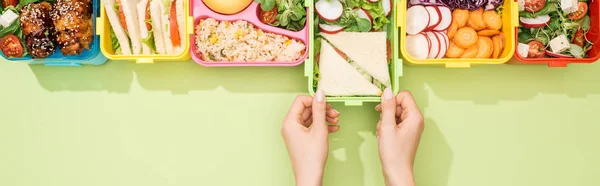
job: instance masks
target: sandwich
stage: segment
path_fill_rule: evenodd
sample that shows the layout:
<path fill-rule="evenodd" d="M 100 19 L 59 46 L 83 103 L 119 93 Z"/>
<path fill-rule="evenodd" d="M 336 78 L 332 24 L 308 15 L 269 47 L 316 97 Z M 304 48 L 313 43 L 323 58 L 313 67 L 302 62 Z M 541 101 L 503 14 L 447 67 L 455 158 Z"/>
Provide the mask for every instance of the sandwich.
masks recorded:
<path fill-rule="evenodd" d="M 342 32 L 333 35 L 321 33 L 322 38 L 319 59 L 319 80 L 317 86 L 329 96 L 381 96 L 383 89 L 390 86 L 390 77 L 388 68 L 386 36 L 386 32 L 370 32 L 366 33 L 350 32 Z"/>
<path fill-rule="evenodd" d="M 103 1 L 107 7 L 114 7 L 113 9 L 107 8 L 107 12 L 111 25 L 113 28 L 115 37 L 118 42 L 112 41 L 119 44 L 115 50 L 121 50 L 122 55 L 150 55 L 154 54 L 169 55 L 174 55 L 183 52 L 183 44 L 182 40 L 185 38 L 184 9 L 184 0 L 117 0 L 116 4 L 114 0 Z M 128 49 L 131 52 L 127 53 Z M 124 32 L 117 31 L 124 30 Z"/>
<path fill-rule="evenodd" d="M 391 85 L 388 65 L 387 46 L 387 41 L 386 32 L 341 32 L 336 34 L 331 34 L 321 33 L 325 40 L 329 41 L 334 46 L 346 54 L 352 60 L 357 64 L 359 68 L 363 70 L 374 78 L 374 79 L 387 87 Z"/>

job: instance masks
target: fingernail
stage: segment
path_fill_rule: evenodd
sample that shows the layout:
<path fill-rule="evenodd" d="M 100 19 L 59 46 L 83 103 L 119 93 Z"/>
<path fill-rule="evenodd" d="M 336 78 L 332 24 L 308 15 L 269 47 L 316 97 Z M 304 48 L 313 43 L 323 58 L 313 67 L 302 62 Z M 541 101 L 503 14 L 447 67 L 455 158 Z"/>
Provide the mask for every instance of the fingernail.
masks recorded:
<path fill-rule="evenodd" d="M 391 100 L 393 97 L 393 93 L 391 89 L 391 87 L 390 89 L 389 87 L 385 89 L 384 92 L 384 99 L 387 100 Z"/>
<path fill-rule="evenodd" d="M 332 110 L 337 114 L 341 114 L 335 109 Z"/>
<path fill-rule="evenodd" d="M 315 97 L 317 102 L 323 102 L 324 100 L 325 95 L 324 95 L 323 91 L 319 89 L 315 94 L 316 94 Z"/>

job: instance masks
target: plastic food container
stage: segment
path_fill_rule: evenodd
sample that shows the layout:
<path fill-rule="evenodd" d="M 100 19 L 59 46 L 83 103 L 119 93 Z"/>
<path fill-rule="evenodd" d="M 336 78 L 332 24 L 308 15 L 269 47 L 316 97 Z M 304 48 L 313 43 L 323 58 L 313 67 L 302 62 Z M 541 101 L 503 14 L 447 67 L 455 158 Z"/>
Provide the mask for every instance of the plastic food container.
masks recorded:
<path fill-rule="evenodd" d="M 268 25 L 259 21 L 259 11 L 260 7 L 258 3 L 253 2 L 245 9 L 237 14 L 229 15 L 220 14 L 213 11 L 204 4 L 202 0 L 190 0 L 193 6 L 192 11 L 192 15 L 194 20 L 192 24 L 194 28 L 200 21 L 208 18 L 212 18 L 218 21 L 234 21 L 243 20 L 248 22 L 257 28 L 267 32 L 286 36 L 292 39 L 296 39 L 302 42 L 306 45 L 306 51 L 309 47 L 309 33 L 308 31 L 312 20 L 307 18 L 304 29 L 296 32 Z M 205 61 L 197 54 L 196 39 L 192 31 L 191 42 L 191 55 L 193 60 L 197 63 L 204 66 L 297 66 L 304 62 L 309 53 L 305 52 L 304 56 L 295 61 L 288 62 L 268 61 L 243 62 L 227 61 L 213 62 Z"/>
<path fill-rule="evenodd" d="M 402 59 L 399 58 L 399 54 L 397 46 L 399 46 L 398 35 L 397 22 L 397 10 L 398 6 L 393 6 L 391 13 L 389 17 L 390 23 L 387 27 L 387 38 L 391 41 L 392 53 L 392 59 L 389 66 L 392 90 L 396 95 L 399 91 L 399 84 L 398 80 L 402 75 Z M 334 102 L 343 103 L 347 106 L 361 106 L 365 103 L 372 102 L 380 102 L 382 97 L 326 97 L 327 102 Z M 308 77 L 308 88 L 310 95 L 314 95 L 316 90 L 313 89 L 314 75 L 314 57 L 315 59 L 314 45 L 310 44 L 309 57 L 305 63 L 305 76 Z M 306 0 L 307 5 L 309 8 L 309 17 L 313 19 L 315 14 L 314 7 L 314 0 Z M 314 26 L 310 26 L 310 32 L 309 43 L 314 43 L 316 31 Z"/>
<path fill-rule="evenodd" d="M 447 68 L 469 68 L 473 65 L 496 64 L 503 64 L 509 61 L 512 57 L 515 51 L 515 42 L 507 38 L 515 38 L 517 28 L 519 24 L 518 7 L 518 2 L 514 2 L 509 0 L 505 0 L 503 5 L 504 9 L 502 17 L 503 24 L 502 31 L 505 34 L 506 38 L 505 48 L 498 59 L 470 59 L 450 58 L 417 60 L 408 55 L 405 44 L 400 46 L 403 57 L 409 64 L 420 65 L 439 65 L 444 66 Z M 405 27 L 406 23 L 406 19 L 403 19 L 406 14 L 407 6 L 407 1 L 401 1 L 398 5 L 399 9 L 398 18 L 398 24 L 401 28 L 399 33 L 402 42 L 406 37 L 406 32 Z"/>
<path fill-rule="evenodd" d="M 4 58 L 10 61 L 19 62 L 26 62 L 30 64 L 43 64 L 47 66 L 71 66 L 92 65 L 99 65 L 103 64 L 108 60 L 100 53 L 99 37 L 100 36 L 96 35 L 93 42 L 91 43 L 90 50 L 84 50 L 81 55 L 73 56 L 63 56 L 58 47 L 55 52 L 51 55 L 46 58 L 40 59 L 33 59 L 30 55 L 22 58 L 8 58 L 0 52 L 0 55 Z M 92 19 L 93 25 L 97 25 L 98 23 L 94 18 L 99 16 L 100 9 L 98 8 L 101 0 L 93 0 L 93 12 Z M 94 30 L 94 33 L 98 33 L 98 30 Z"/>
<path fill-rule="evenodd" d="M 550 67 L 566 67 L 570 63 L 594 63 L 600 59 L 600 46 L 596 45 L 600 44 L 600 2 L 596 1 L 590 1 L 589 7 L 590 23 L 591 23 L 589 32 L 586 35 L 588 40 L 594 43 L 592 49 L 588 51 L 588 58 L 524 58 L 519 55 L 515 47 L 515 58 L 524 64 L 546 64 Z M 518 21 L 515 29 L 515 33 L 518 33 Z M 515 35 L 515 42 L 518 43 L 518 35 Z"/>
<path fill-rule="evenodd" d="M 153 63 L 156 61 L 186 61 L 190 59 L 189 52 L 189 45 L 190 47 L 189 37 L 181 41 L 184 45 L 184 50 L 181 54 L 171 55 L 157 55 L 159 54 L 151 55 L 115 55 L 114 49 L 112 47 L 112 41 L 110 36 L 111 26 L 105 10 L 104 4 L 100 3 L 100 8 L 101 12 L 100 17 L 96 20 L 97 24 L 98 35 L 100 35 L 100 47 L 101 51 L 107 58 L 111 60 L 134 61 L 137 63 Z M 184 21 L 186 30 L 188 35 L 193 33 L 193 27 L 191 24 L 192 18 L 186 15 L 186 20 Z M 186 13 L 190 10 L 188 1 L 184 1 L 184 12 L 188 15 L 190 15 Z"/>

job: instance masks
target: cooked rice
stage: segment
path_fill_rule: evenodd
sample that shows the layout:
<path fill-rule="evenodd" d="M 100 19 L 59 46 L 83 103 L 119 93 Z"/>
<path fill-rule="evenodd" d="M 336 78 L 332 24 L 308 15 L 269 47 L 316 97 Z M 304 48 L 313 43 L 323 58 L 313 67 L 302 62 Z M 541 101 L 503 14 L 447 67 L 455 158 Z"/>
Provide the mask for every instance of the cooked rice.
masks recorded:
<path fill-rule="evenodd" d="M 289 62 L 297 60 L 303 56 L 306 46 L 301 42 L 295 39 L 291 39 L 285 36 L 271 33 L 266 33 L 247 22 L 242 20 L 233 22 L 225 21 L 220 22 L 211 18 L 203 20 L 195 28 L 196 37 L 197 53 L 202 56 L 202 60 L 209 61 L 262 62 L 266 61 Z"/>

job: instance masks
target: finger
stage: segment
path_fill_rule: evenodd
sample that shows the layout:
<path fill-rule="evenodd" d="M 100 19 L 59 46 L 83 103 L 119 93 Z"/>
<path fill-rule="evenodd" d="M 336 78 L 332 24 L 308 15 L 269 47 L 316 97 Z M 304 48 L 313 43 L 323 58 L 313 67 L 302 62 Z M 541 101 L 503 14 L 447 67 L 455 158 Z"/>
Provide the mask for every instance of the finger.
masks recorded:
<path fill-rule="evenodd" d="M 376 110 L 379 112 L 381 112 L 381 104 L 379 104 L 375 107 L 375 111 Z"/>
<path fill-rule="evenodd" d="M 299 95 L 299 97 L 298 95 L 290 108 L 290 109 L 286 117 L 286 120 L 293 120 L 298 122 L 302 122 L 302 118 L 301 117 L 303 112 L 305 108 L 309 108 L 312 106 L 312 102 L 313 98 L 309 96 Z M 291 125 L 291 122 L 284 122 L 286 123 L 290 123 Z"/>
<path fill-rule="evenodd" d="M 336 110 L 332 108 L 331 108 L 329 109 L 328 109 L 326 113 L 327 113 L 326 116 L 329 117 L 336 118 L 340 116 L 340 113 Z"/>
<path fill-rule="evenodd" d="M 328 133 L 334 133 L 338 131 L 339 131 L 340 127 L 341 126 L 335 125 L 333 126 L 328 126 Z"/>
<path fill-rule="evenodd" d="M 379 132 L 381 128 L 381 123 L 382 123 L 380 119 L 377 123 L 376 130 L 376 136 L 379 136 L 380 132 Z"/>
<path fill-rule="evenodd" d="M 304 121 L 304 126 L 308 128 L 312 123 L 313 121 L 312 117 Z"/>
<path fill-rule="evenodd" d="M 382 126 L 388 125 L 392 125 L 395 126 L 396 122 L 396 101 L 394 98 L 391 88 L 386 88 L 384 91 L 381 102 L 381 107 L 382 111 L 381 114 Z"/>
<path fill-rule="evenodd" d="M 312 117 L 312 109 L 310 108 L 305 108 L 303 112 L 302 111 L 301 119 L 303 120 L 307 120 L 307 119 Z"/>
<path fill-rule="evenodd" d="M 336 118 L 327 117 L 326 119 L 327 123 L 331 124 L 332 125 L 338 125 L 339 121 L 339 120 L 340 119 Z"/>
<path fill-rule="evenodd" d="M 328 130 L 327 128 L 326 119 L 326 109 L 325 96 L 323 91 L 322 90 L 318 90 L 315 94 L 315 98 L 313 99 L 312 108 L 312 115 L 313 120 L 312 129 L 315 133 L 319 133 L 326 134 Z"/>
<path fill-rule="evenodd" d="M 401 91 L 396 97 L 396 104 L 400 106 L 404 109 L 413 110 L 419 110 L 419 109 L 412 95 L 409 91 Z"/>

